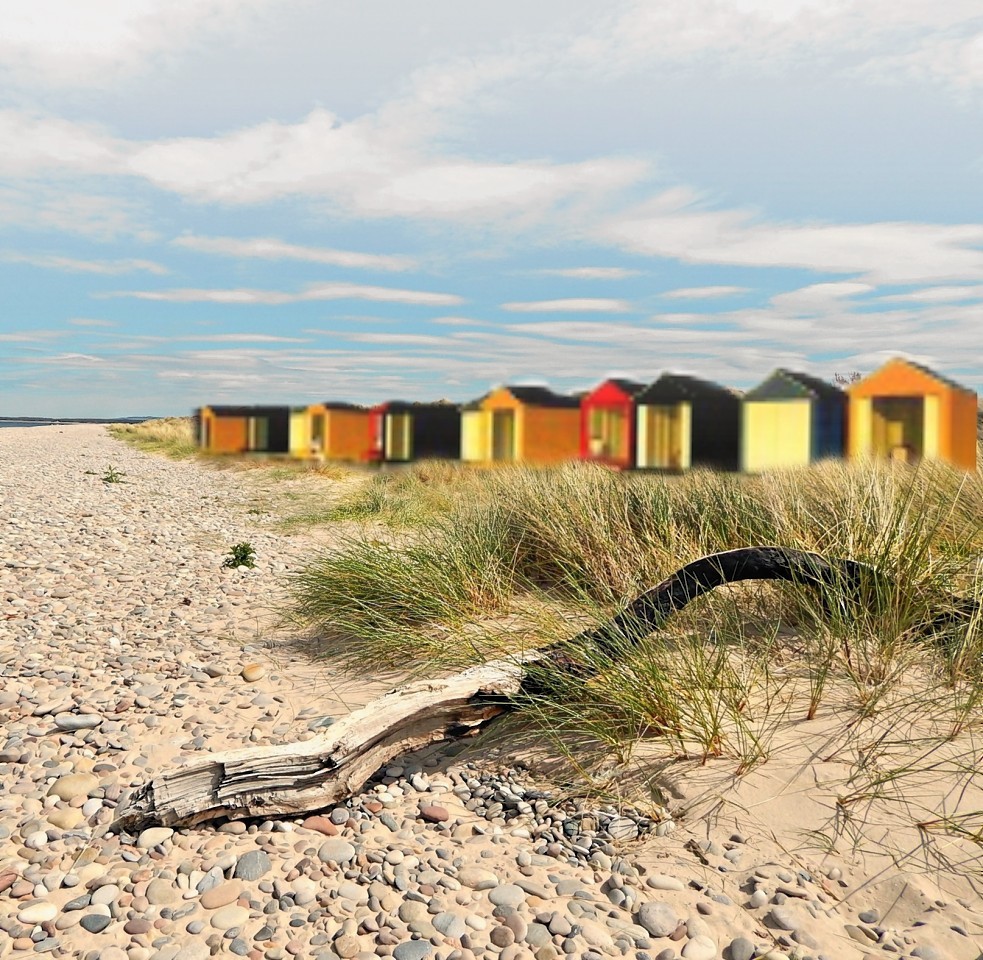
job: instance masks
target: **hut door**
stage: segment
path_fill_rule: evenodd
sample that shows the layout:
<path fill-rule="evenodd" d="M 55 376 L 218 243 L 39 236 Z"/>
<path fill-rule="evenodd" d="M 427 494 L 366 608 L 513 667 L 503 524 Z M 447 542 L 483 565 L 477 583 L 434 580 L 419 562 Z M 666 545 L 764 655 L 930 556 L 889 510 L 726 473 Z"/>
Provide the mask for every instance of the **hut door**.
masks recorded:
<path fill-rule="evenodd" d="M 269 419 L 266 417 L 250 417 L 248 423 L 248 449 L 252 451 L 267 451 L 269 447 Z"/>
<path fill-rule="evenodd" d="M 492 456 L 494 460 L 510 461 L 515 459 L 515 421 L 514 410 L 495 410 L 492 414 Z"/>
<path fill-rule="evenodd" d="M 313 453 L 318 454 L 323 452 L 325 448 L 325 414 L 314 414 L 311 418 L 311 449 Z"/>
<path fill-rule="evenodd" d="M 590 411 L 589 431 L 590 455 L 597 457 L 624 458 L 627 454 L 627 426 L 624 412 L 616 408 L 595 408 Z"/>
<path fill-rule="evenodd" d="M 407 413 L 390 413 L 386 419 L 386 459 L 407 461 L 411 459 L 411 415 Z"/>
<path fill-rule="evenodd" d="M 875 455 L 905 462 L 913 462 L 924 456 L 924 434 L 925 406 L 923 397 L 880 397 L 872 400 L 873 424 L 873 442 Z"/>
<path fill-rule="evenodd" d="M 653 406 L 650 424 L 650 462 L 652 466 L 664 469 L 683 469 L 689 466 L 688 420 L 686 404 Z"/>

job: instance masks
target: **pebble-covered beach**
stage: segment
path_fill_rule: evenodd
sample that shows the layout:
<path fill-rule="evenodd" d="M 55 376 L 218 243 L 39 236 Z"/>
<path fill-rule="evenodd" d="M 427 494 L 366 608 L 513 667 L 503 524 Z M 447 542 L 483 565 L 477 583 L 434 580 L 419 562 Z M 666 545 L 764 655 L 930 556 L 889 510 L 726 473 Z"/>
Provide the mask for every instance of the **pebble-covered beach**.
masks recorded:
<path fill-rule="evenodd" d="M 44 955 L 102 960 L 199 960 L 206 957 L 506 960 L 625 957 L 634 960 L 750 960 L 754 957 L 847 960 L 869 957 L 970 960 L 983 956 L 980 900 L 933 897 L 928 881 L 896 884 L 894 899 L 877 894 L 849 858 L 796 856 L 772 833 L 561 800 L 548 784 L 506 756 L 477 759 L 434 750 L 388 767 L 358 797 L 303 816 L 268 821 L 220 822 L 184 829 L 151 827 L 132 837 L 109 830 L 119 799 L 160 770 L 202 751 L 309 739 L 325 722 L 385 689 L 378 682 L 355 684 L 283 651 L 273 618 L 286 602 L 283 576 L 321 549 L 308 533 L 283 534 L 270 518 L 250 511 L 247 474 L 140 454 L 111 438 L 102 426 L 74 425 L 0 430 L 0 958 Z M 232 543 L 251 542 L 258 564 L 251 571 L 221 566 Z M 122 475 L 120 483 L 103 482 L 109 464 Z"/>

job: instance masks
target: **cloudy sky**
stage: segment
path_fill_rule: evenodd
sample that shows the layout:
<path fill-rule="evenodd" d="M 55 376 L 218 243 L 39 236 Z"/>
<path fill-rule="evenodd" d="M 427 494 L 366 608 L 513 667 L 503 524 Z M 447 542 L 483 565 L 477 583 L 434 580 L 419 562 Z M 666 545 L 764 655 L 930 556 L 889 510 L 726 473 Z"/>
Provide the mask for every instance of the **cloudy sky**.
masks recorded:
<path fill-rule="evenodd" d="M 977 390 L 983 385 L 983 16 L 977 0 L 379 0 L 0 0 L 0 415 L 104 416 L 184 413 L 203 403 L 473 399 L 500 382 L 545 382 L 562 391 L 589 388 L 611 374 L 649 381 L 665 370 L 693 373 L 746 389 L 782 365 L 831 379 L 835 372 L 870 371 L 894 353 L 918 360 Z"/>

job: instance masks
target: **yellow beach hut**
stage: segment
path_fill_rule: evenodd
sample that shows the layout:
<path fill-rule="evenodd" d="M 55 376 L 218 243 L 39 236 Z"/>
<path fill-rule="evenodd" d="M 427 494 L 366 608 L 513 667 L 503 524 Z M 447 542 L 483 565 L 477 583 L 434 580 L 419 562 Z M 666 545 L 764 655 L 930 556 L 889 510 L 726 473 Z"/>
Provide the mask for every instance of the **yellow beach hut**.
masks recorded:
<path fill-rule="evenodd" d="M 915 462 L 921 459 L 939 459 L 968 471 L 975 471 L 977 447 L 977 394 L 911 360 L 894 357 L 872 374 L 849 387 L 849 454 L 852 458 L 869 456 Z"/>
<path fill-rule="evenodd" d="M 843 456 L 847 405 L 847 396 L 842 390 L 820 379 L 803 373 L 779 368 L 759 385 L 744 395 L 742 403 L 741 466 L 745 472 L 757 472 L 769 469 L 804 466 L 824 458 Z"/>
<path fill-rule="evenodd" d="M 554 463 L 578 458 L 580 446 L 580 397 L 557 394 L 547 388 L 539 386 L 501 386 L 461 410 L 461 457 L 463 461 L 483 463 L 518 462 L 537 463 Z"/>

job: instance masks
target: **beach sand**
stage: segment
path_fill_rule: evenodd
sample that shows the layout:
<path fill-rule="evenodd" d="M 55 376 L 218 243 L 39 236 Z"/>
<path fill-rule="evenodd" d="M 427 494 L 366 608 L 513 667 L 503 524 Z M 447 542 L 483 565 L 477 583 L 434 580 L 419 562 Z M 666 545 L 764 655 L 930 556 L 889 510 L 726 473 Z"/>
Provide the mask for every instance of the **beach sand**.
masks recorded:
<path fill-rule="evenodd" d="M 360 706 L 392 685 L 393 677 L 359 682 L 302 656 L 288 627 L 277 625 L 286 604 L 284 576 L 339 540 L 340 526 L 282 533 L 275 520 L 283 489 L 311 496 L 310 482 L 147 456 L 116 442 L 102 426 L 66 425 L 0 431 L 0 957 L 41 954 L 109 960 L 167 960 L 224 955 L 269 958 L 397 957 L 453 960 L 623 956 L 642 960 L 821 956 L 834 960 L 878 956 L 962 960 L 983 956 L 980 845 L 944 836 L 929 843 L 896 801 L 840 803 L 857 760 L 842 738 L 845 717 L 832 708 L 810 723 L 791 718 L 773 738 L 770 759 L 741 778 L 724 762 L 677 766 L 659 781 L 671 819 L 647 835 L 595 843 L 587 855 L 535 852 L 535 821 L 480 816 L 496 798 L 475 751 L 454 759 L 433 751 L 393 766 L 362 795 L 310 816 L 151 831 L 134 840 L 105 832 L 120 796 L 176 763 L 207 751 L 309 738 L 319 720 Z M 983 810 L 979 786 L 955 775 L 953 762 L 907 784 L 911 809 Z M 658 745 L 624 771 L 625 793 L 654 776 Z M 232 543 L 251 542 L 258 560 L 255 570 L 228 570 L 221 565 Z M 529 770 L 512 777 L 548 789 L 547 771 Z M 833 828 L 846 808 L 863 830 Z M 120 484 L 102 481 L 109 466 L 123 474 Z M 328 495 L 345 482 L 317 480 Z M 965 757 L 967 744 L 960 739 L 951 756 Z"/>

